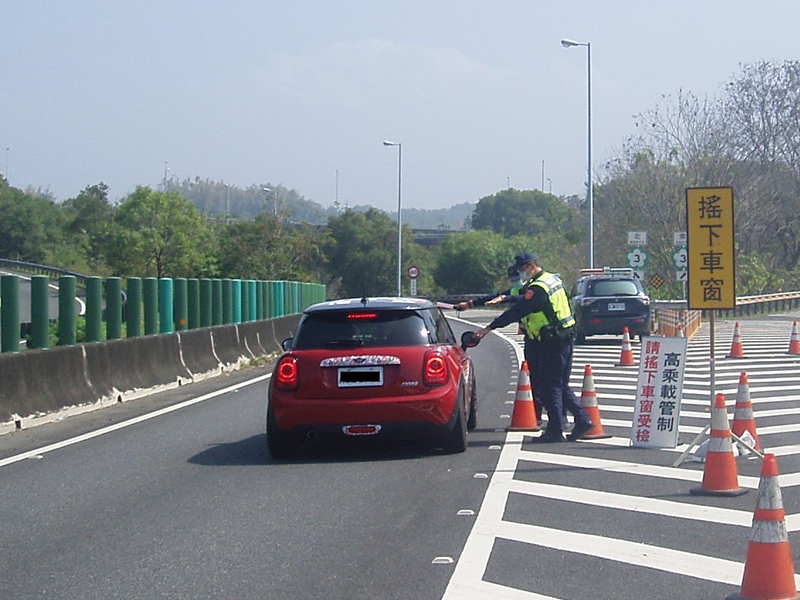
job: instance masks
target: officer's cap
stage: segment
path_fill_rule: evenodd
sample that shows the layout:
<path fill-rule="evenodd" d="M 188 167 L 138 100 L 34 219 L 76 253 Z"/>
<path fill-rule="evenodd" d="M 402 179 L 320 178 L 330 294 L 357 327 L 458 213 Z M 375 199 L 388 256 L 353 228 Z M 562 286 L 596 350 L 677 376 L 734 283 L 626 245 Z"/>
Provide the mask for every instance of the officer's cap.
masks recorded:
<path fill-rule="evenodd" d="M 533 253 L 529 252 L 525 252 L 520 254 L 515 257 L 515 262 L 514 267 L 518 269 L 521 267 L 530 263 L 538 263 L 538 257 Z"/>
<path fill-rule="evenodd" d="M 518 281 L 520 278 L 520 274 L 518 270 L 515 266 L 512 266 L 508 267 L 508 280 L 514 282 L 514 281 Z"/>

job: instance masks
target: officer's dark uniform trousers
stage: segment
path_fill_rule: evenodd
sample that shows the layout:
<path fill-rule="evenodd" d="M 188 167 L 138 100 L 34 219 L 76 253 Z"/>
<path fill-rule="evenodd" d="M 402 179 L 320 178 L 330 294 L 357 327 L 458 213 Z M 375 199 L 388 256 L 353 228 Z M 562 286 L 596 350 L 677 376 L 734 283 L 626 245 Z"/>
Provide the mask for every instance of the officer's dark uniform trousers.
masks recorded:
<path fill-rule="evenodd" d="M 545 346 L 541 341 L 529 340 L 526 336 L 526 343 L 537 348 L 533 352 L 537 361 L 536 368 L 532 370 L 533 388 L 538 395 L 539 400 L 547 410 L 548 420 L 546 435 L 560 435 L 567 425 L 566 415 L 567 411 L 574 416 L 576 422 L 587 420 L 587 416 L 575 394 L 568 384 L 572 368 L 574 344 L 570 344 L 564 348 L 560 349 Z"/>

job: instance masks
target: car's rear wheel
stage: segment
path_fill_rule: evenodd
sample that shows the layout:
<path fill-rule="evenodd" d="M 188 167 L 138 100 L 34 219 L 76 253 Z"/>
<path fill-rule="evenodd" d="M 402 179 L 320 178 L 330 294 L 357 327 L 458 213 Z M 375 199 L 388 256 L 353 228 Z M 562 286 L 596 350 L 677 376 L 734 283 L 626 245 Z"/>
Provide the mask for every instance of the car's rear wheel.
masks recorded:
<path fill-rule="evenodd" d="M 292 458 L 297 453 L 297 444 L 293 439 L 291 435 L 279 429 L 275 420 L 271 407 L 268 407 L 267 414 L 266 430 L 268 450 L 272 457 L 279 460 Z"/>
<path fill-rule="evenodd" d="M 464 390 L 462 385 L 458 392 L 456 412 L 457 411 L 455 423 L 451 431 L 446 434 L 443 440 L 443 448 L 445 452 L 454 454 L 464 452 L 467 447 L 467 415 L 466 417 Z"/>

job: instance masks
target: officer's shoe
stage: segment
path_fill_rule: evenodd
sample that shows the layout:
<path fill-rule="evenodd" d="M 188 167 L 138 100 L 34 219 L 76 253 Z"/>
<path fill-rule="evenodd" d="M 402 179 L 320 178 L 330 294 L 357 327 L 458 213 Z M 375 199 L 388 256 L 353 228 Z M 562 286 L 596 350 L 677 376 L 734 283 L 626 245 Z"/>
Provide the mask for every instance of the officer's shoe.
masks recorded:
<path fill-rule="evenodd" d="M 531 440 L 534 443 L 556 443 L 565 442 L 566 440 L 561 432 L 551 433 L 546 432 Z"/>
<path fill-rule="evenodd" d="M 572 441 L 576 441 L 586 436 L 586 434 L 594 428 L 594 425 L 592 421 L 588 421 L 586 422 L 579 422 L 575 424 L 571 433 L 567 435 L 567 440 Z"/>

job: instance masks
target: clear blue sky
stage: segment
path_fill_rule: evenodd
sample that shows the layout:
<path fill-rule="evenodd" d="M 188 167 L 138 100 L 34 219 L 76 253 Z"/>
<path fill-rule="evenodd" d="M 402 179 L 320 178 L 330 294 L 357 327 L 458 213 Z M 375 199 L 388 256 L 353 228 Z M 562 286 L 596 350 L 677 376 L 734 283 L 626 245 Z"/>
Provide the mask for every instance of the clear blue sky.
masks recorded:
<path fill-rule="evenodd" d="M 0 169 L 15 187 L 38 186 L 63 200 L 102 180 L 109 186 L 111 200 L 121 199 L 138 185 L 160 186 L 167 165 L 170 177 L 211 179 L 244 187 L 256 183 L 282 184 L 327 207 L 337 197 L 343 205 L 369 204 L 390 211 L 396 209 L 397 149 L 382 146 L 383 139 L 403 143 L 403 206 L 411 208 L 439 208 L 476 200 L 511 185 L 519 189 L 541 188 L 545 160 L 545 188 L 559 195 L 586 193 L 586 48 L 562 48 L 562 37 L 592 43 L 594 164 L 597 171 L 634 131 L 633 115 L 651 109 L 679 89 L 715 96 L 743 62 L 800 59 L 800 2 L 727 0 L 580 1 L 466 0 L 172 0 L 124 2 L 115 0 L 0 0 Z"/>

